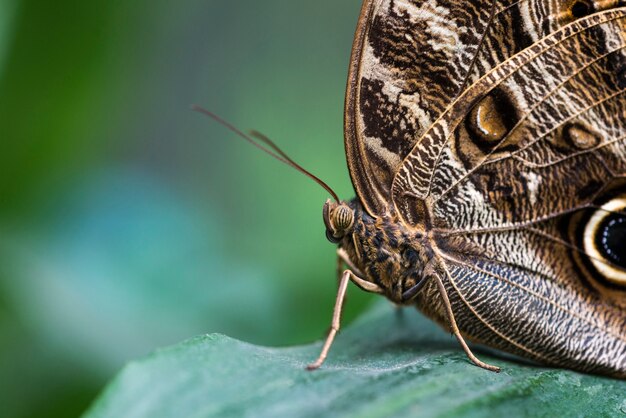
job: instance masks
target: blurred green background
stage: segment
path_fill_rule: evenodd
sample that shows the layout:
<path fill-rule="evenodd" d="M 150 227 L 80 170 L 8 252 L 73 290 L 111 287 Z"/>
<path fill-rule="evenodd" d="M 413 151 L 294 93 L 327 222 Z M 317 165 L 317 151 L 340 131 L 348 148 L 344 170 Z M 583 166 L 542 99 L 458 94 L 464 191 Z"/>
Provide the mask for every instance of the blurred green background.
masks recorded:
<path fill-rule="evenodd" d="M 350 49 L 360 5 L 360 0 L 170 1 L 68 1 L 0 0 L 0 414 L 4 417 L 72 417 L 83 412 L 108 379 L 128 361 L 197 334 L 217 332 L 262 345 L 292 345 L 322 338 L 329 324 L 336 286 L 334 247 L 325 240 L 321 212 L 327 193 L 303 176 L 239 140 L 221 126 L 188 109 L 191 103 L 200 103 L 243 128 L 255 128 L 275 139 L 293 158 L 331 184 L 343 199 L 353 197 L 343 150 L 342 127 L 343 97 Z M 351 288 L 345 318 L 348 323 L 371 299 Z"/>

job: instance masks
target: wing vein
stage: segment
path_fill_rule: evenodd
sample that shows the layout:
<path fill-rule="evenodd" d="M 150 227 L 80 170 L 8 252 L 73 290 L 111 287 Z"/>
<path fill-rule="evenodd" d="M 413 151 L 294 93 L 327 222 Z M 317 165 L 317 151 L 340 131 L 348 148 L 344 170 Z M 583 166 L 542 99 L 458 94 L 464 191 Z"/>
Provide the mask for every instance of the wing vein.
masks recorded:
<path fill-rule="evenodd" d="M 450 283 L 461 300 L 477 319 L 494 333 L 504 340 L 516 347 L 532 356 L 545 362 L 549 362 L 547 358 L 534 351 L 511 338 L 499 331 L 480 315 L 472 306 L 463 295 L 454 280 L 443 257 L 439 254 L 435 255 L 439 260 L 443 268 Z"/>
<path fill-rule="evenodd" d="M 466 181 L 472 174 L 485 165 L 495 162 L 501 161 L 509 157 L 487 161 L 512 134 L 520 128 L 529 116 L 542 104 L 550 97 L 562 88 L 566 84 L 574 78 L 601 60 L 612 54 L 626 49 L 626 45 L 602 55 L 590 62 L 579 70 L 571 75 L 552 90 L 540 101 L 539 101 L 529 110 L 491 151 L 486 155 L 482 161 L 466 173 L 437 197 L 433 199 L 433 204 L 437 202 L 455 188 Z M 576 117 L 606 100 L 602 100 L 592 105 L 566 120 L 516 152 L 519 152 L 531 146 L 573 118 Z M 619 92 L 607 98 L 609 100 L 625 91 L 621 89 Z M 433 176 L 438 166 L 439 157 L 433 170 Z M 442 147 L 442 150 L 439 155 L 440 157 L 446 147 Z M 451 134 L 446 140 L 447 143 L 452 136 Z"/>
<path fill-rule="evenodd" d="M 530 295 L 551 305 L 567 314 L 580 320 L 592 326 L 600 329 L 606 333 L 611 335 L 621 340 L 626 341 L 626 336 L 621 335 L 603 325 L 588 319 L 574 311 L 571 310 L 523 285 L 514 282 L 500 275 L 480 268 L 476 266 L 446 255 L 441 254 L 441 257 L 447 260 L 475 271 L 489 276 L 517 288 Z"/>

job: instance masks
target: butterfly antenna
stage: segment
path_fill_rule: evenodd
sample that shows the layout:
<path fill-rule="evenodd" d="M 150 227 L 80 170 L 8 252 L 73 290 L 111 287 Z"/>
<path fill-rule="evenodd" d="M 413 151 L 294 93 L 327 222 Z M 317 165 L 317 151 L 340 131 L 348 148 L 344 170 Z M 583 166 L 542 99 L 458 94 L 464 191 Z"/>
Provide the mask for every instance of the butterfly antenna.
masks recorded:
<path fill-rule="evenodd" d="M 341 202 L 332 188 L 319 178 L 308 171 L 294 161 L 273 142 L 269 138 L 257 131 L 252 131 L 249 135 L 243 132 L 233 125 L 215 114 L 195 104 L 191 106 L 192 110 L 203 114 L 211 118 L 251 144 L 276 159 L 300 172 L 313 180 L 330 193 L 337 203 Z"/>

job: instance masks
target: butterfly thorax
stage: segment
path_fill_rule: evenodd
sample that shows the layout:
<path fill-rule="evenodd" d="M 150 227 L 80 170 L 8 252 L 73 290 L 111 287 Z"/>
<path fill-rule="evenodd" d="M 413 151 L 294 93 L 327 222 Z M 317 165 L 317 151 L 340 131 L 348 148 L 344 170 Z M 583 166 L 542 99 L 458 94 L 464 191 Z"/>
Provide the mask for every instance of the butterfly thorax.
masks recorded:
<path fill-rule="evenodd" d="M 406 302 L 402 295 L 418 283 L 425 275 L 425 271 L 432 257 L 432 251 L 424 234 L 407 227 L 392 216 L 372 217 L 364 210 L 357 198 L 347 204 L 354 212 L 354 222 L 350 232 L 344 235 L 338 245 L 345 250 L 354 266 L 360 270 L 363 279 L 375 284 L 384 290 L 384 294 L 395 303 L 401 304 Z"/>

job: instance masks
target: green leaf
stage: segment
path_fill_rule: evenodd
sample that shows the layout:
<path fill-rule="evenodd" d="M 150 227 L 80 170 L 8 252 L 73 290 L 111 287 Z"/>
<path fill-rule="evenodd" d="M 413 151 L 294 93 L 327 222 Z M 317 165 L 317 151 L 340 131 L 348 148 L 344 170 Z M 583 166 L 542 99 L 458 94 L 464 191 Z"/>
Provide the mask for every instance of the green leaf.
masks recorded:
<path fill-rule="evenodd" d="M 324 366 L 315 372 L 305 372 L 304 367 L 318 355 L 321 343 L 291 348 L 269 348 L 252 345 L 217 334 L 203 336 L 157 351 L 145 359 L 131 363 L 113 380 L 87 413 L 86 417 L 259 417 L 379 417 L 402 416 L 437 417 L 521 416 L 626 416 L 626 382 L 568 371 L 526 365 L 478 353 L 482 359 L 502 367 L 503 371 L 498 374 L 471 365 L 454 339 L 413 309 L 395 312 L 388 304 L 380 304 L 339 335 Z"/>

